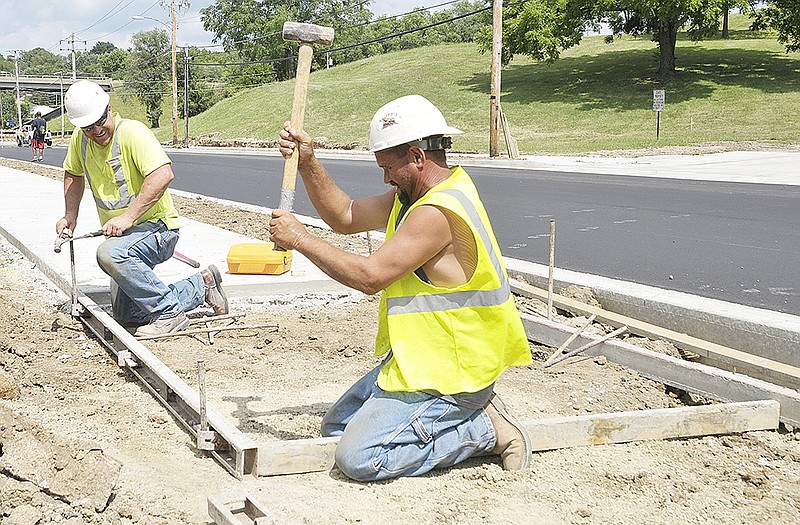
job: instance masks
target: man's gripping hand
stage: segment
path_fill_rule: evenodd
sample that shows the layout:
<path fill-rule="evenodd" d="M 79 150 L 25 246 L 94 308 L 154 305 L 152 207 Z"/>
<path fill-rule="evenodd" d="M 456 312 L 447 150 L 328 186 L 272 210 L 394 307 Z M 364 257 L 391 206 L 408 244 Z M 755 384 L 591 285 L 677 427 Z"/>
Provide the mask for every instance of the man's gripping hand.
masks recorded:
<path fill-rule="evenodd" d="M 305 227 L 288 211 L 279 209 L 274 209 L 269 224 L 269 232 L 270 236 L 269 240 L 282 248 L 289 250 L 295 250 L 299 248 L 305 238 L 309 235 Z"/>

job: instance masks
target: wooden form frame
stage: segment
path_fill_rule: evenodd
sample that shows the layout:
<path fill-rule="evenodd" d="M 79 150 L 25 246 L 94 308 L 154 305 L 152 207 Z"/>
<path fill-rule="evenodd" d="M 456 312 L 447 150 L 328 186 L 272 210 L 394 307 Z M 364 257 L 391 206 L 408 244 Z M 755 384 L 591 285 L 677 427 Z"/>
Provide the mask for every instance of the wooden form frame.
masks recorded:
<path fill-rule="evenodd" d="M 227 495 L 211 496 L 207 497 L 208 513 L 216 525 L 270 525 L 279 523 L 277 516 L 266 507 L 246 493 L 235 493 Z"/>
<path fill-rule="evenodd" d="M 637 371 L 645 377 L 677 388 L 723 402 L 736 402 L 771 399 L 780 403 L 781 409 L 780 420 L 796 427 L 800 425 L 800 392 L 758 379 L 698 363 L 690 362 L 641 348 L 622 341 L 610 340 L 597 345 L 585 351 L 589 355 L 602 355 L 612 361 Z M 565 338 L 571 335 L 573 328 L 550 321 L 545 318 L 522 315 L 524 326 L 529 339 L 553 347 L 558 347 Z M 581 344 L 588 342 L 593 337 L 584 334 L 575 339 Z"/>
<path fill-rule="evenodd" d="M 530 435 L 533 452 L 572 447 L 605 444 L 618 444 L 636 441 L 692 437 L 762 430 L 773 430 L 778 427 L 780 406 L 775 400 L 758 401 L 636 411 L 616 413 L 593 414 L 530 420 L 522 423 Z M 266 476 L 292 474 L 328 470 L 333 467 L 335 448 L 339 441 L 338 437 L 280 441 L 259 446 L 258 476 Z"/>
<path fill-rule="evenodd" d="M 661 339 L 670 342 L 680 349 L 697 354 L 700 362 L 795 389 L 800 388 L 800 368 L 714 343 L 638 320 L 583 303 L 554 293 L 553 300 L 555 306 L 578 315 L 595 316 L 597 321 L 616 327 L 627 326 L 630 333 L 653 339 Z M 548 297 L 547 291 L 510 278 L 511 289 L 515 293 L 546 302 Z"/>
<path fill-rule="evenodd" d="M 89 297 L 78 291 L 78 303 L 84 311 L 79 319 L 117 359 L 118 366 L 125 368 L 148 390 L 199 443 L 205 437 L 200 434 L 200 395 L 164 364 L 138 340 L 129 333 Z M 223 416 L 212 409 L 206 408 L 208 425 L 213 433 L 213 449 L 207 452 L 236 478 L 240 479 L 256 471 L 257 448 L 254 442 Z M 38 267 L 40 271 L 68 296 L 72 294 L 72 284 L 54 270 L 41 258 L 0 226 L 0 233 L 14 246 Z"/>
<path fill-rule="evenodd" d="M 733 394 L 716 395 L 703 388 L 692 388 L 680 382 L 650 376 L 644 371 L 645 376 L 716 399 L 731 400 L 744 397 L 748 402 L 719 405 L 568 417 L 528 421 L 523 423 L 534 437 L 533 451 L 574 446 L 696 436 L 777 428 L 780 409 L 778 402 L 788 402 L 789 409 L 784 409 L 781 417 L 795 425 L 800 424 L 800 394 L 749 378 L 738 382 Z M 273 442 L 258 446 L 214 410 L 207 409 L 209 424 L 214 432 L 216 449 L 210 453 L 239 480 L 245 475 L 266 476 L 327 470 L 333 466 L 335 448 L 340 438 L 323 438 Z M 119 366 L 127 367 L 191 434 L 197 436 L 201 408 L 199 394 L 187 385 L 89 298 L 83 295 L 78 298 L 87 315 L 81 319 L 117 358 Z M 530 338 L 557 347 L 572 330 L 544 319 L 540 322 L 524 321 Z M 712 369 L 627 345 L 624 352 L 608 352 L 607 346 L 626 345 L 612 341 L 596 345 L 592 350 L 603 349 L 612 361 L 622 362 L 619 355 L 641 355 L 657 361 L 661 358 L 691 366 L 696 378 L 709 373 Z M 240 501 L 209 501 L 209 513 L 213 505 L 219 519 L 231 519 L 222 509 L 235 506 L 256 524 L 269 518 L 262 509 L 246 497 Z M 27 248 L 0 227 L 0 232 L 32 261 L 68 296 L 72 286 Z M 641 371 L 632 358 L 626 365 Z M 677 366 L 676 371 L 685 372 Z"/>

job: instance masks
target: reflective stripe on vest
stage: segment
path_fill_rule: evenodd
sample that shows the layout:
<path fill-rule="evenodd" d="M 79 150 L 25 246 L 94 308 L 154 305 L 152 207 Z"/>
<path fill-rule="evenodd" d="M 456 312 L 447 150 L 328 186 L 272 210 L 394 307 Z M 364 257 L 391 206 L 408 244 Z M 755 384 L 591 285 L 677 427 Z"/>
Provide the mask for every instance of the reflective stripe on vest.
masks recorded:
<path fill-rule="evenodd" d="M 130 206 L 131 202 L 136 198 L 136 194 L 130 196 L 127 182 L 120 159 L 120 147 L 118 141 L 118 132 L 120 127 L 126 120 L 120 119 L 115 128 L 112 146 L 111 155 L 109 162 L 114 174 L 114 178 L 119 194 L 119 199 L 115 201 L 104 201 L 92 192 L 97 207 L 107 211 L 111 211 L 124 209 Z M 85 133 L 82 138 L 81 147 L 81 151 L 85 174 L 91 186 L 91 180 L 87 163 L 86 162 L 86 151 L 88 140 Z"/>
<path fill-rule="evenodd" d="M 503 304 L 508 300 L 511 294 L 509 285 L 488 232 L 476 209 L 473 204 L 461 191 L 455 189 L 441 190 L 456 198 L 464 208 L 476 228 L 487 251 L 500 281 L 500 286 L 493 290 L 473 290 L 435 294 L 419 295 L 400 297 L 386 297 L 387 315 L 441 311 L 467 307 L 494 306 Z"/>

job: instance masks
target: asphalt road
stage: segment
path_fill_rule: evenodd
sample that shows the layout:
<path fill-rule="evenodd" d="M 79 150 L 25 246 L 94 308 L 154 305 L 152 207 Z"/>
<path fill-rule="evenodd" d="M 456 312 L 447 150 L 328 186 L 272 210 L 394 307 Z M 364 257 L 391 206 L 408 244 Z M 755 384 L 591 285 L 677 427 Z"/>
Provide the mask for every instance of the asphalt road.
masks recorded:
<path fill-rule="evenodd" d="M 800 313 L 800 187 L 743 183 L 729 183 L 466 166 L 480 191 L 504 255 L 543 264 L 548 264 L 550 219 L 556 220 L 556 266 L 563 268 L 799 315 Z M 284 161 L 276 156 L 171 152 L 177 176 L 173 188 L 229 200 L 268 207 L 278 207 Z M 336 182 L 354 198 L 386 191 L 381 172 L 372 161 L 328 160 L 324 162 Z M 298 178 L 294 209 L 297 213 L 317 217 Z M 28 148 L 0 148 L 0 155 L 26 160 L 31 156 Z M 44 162 L 59 166 L 64 156 L 64 148 L 48 148 Z"/>

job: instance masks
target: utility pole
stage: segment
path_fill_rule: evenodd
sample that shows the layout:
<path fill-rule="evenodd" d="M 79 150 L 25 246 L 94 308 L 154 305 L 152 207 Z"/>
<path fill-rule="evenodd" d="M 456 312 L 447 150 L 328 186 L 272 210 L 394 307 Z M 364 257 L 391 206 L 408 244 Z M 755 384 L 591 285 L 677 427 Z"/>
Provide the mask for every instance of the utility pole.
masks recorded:
<path fill-rule="evenodd" d="M 183 142 L 184 147 L 188 147 L 189 133 L 189 103 L 188 99 L 189 95 L 189 61 L 193 58 L 189 56 L 188 45 L 182 49 L 184 49 L 184 144 Z"/>
<path fill-rule="evenodd" d="M 22 130 L 21 105 L 21 99 L 19 83 L 19 72 L 18 63 L 20 50 L 11 50 L 14 54 L 15 70 L 16 101 L 18 120 L 18 127 L 20 134 Z"/>
<path fill-rule="evenodd" d="M 177 145 L 178 141 L 178 113 L 177 106 L 178 102 L 177 87 L 177 10 L 184 7 L 188 8 L 189 4 L 186 0 L 161 0 L 162 7 L 169 5 L 171 21 L 171 25 L 169 26 L 159 19 L 147 16 L 139 15 L 131 17 L 135 20 L 152 20 L 170 28 L 171 36 L 171 58 L 172 90 L 172 113 L 173 145 Z"/>
<path fill-rule="evenodd" d="M 170 0 L 171 22 L 171 55 L 172 77 L 172 117 L 173 139 L 173 146 L 178 144 L 178 118 L 177 101 L 178 97 L 177 92 L 177 76 L 176 51 L 177 18 L 175 0 Z"/>
<path fill-rule="evenodd" d="M 63 72 L 59 72 L 60 86 L 60 103 L 61 109 L 60 113 L 61 129 L 60 141 L 63 143 L 65 131 L 65 120 L 64 116 L 65 110 L 64 100 L 63 77 Z"/>
<path fill-rule="evenodd" d="M 72 80 L 75 81 L 76 79 L 76 42 L 82 43 L 84 47 L 87 41 L 76 39 L 75 34 L 71 33 L 67 38 L 60 41 L 60 43 L 67 43 L 68 47 L 67 48 L 61 47 L 61 51 L 70 51 L 71 55 L 72 71 Z"/>
<path fill-rule="evenodd" d="M 495 157 L 499 156 L 499 136 L 500 114 L 501 69 L 502 49 L 502 11 L 503 7 L 502 0 L 494 0 L 493 7 L 493 31 L 492 54 L 491 73 L 490 96 L 490 136 L 489 153 L 490 157 Z"/>

